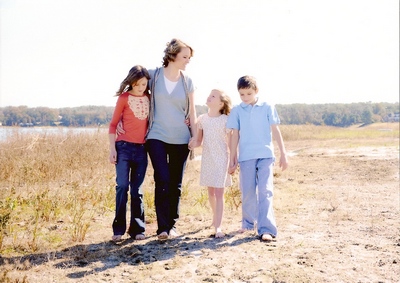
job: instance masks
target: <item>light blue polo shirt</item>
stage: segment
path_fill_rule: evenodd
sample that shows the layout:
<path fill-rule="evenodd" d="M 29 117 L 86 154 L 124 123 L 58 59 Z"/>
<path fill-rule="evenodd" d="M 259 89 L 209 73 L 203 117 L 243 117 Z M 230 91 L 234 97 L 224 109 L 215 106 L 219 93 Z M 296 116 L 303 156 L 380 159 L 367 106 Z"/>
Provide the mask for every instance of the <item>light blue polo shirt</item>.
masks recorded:
<path fill-rule="evenodd" d="M 261 102 L 259 97 L 257 103 L 253 105 L 242 103 L 233 107 L 228 117 L 227 128 L 239 130 L 239 153 L 238 160 L 239 162 L 253 159 L 268 158 L 274 157 L 274 152 L 271 129 L 271 125 L 277 124 L 281 123 L 275 107 L 265 102 Z"/>

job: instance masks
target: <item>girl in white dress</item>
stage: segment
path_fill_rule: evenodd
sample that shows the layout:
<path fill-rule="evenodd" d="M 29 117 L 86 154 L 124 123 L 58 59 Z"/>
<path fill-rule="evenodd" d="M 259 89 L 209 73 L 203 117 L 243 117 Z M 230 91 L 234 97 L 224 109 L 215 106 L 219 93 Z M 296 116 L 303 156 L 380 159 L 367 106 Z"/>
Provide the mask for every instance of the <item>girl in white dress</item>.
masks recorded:
<path fill-rule="evenodd" d="M 224 207 L 224 188 L 231 185 L 231 177 L 228 173 L 229 159 L 229 141 L 231 131 L 226 128 L 227 119 L 231 109 L 231 99 L 221 90 L 213 89 L 207 99 L 208 113 L 199 116 L 197 122 L 197 127 L 198 131 L 197 138 L 193 138 L 189 143 L 189 150 L 202 145 L 202 158 L 200 178 L 200 185 L 208 187 L 209 200 L 213 214 L 213 222 L 212 224 L 215 228 L 215 238 L 220 238 L 224 237 L 221 226 Z"/>

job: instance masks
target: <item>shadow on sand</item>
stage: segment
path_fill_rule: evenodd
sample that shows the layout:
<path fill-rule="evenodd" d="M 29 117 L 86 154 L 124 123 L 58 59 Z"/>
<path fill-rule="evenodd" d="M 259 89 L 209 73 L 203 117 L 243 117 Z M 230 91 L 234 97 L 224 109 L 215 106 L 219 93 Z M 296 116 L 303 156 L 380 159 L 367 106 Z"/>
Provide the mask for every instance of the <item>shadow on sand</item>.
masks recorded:
<path fill-rule="evenodd" d="M 224 247 L 232 247 L 258 240 L 255 236 L 245 237 L 236 237 L 235 233 L 228 234 L 223 238 L 217 239 L 212 236 L 208 237 L 201 237 L 195 236 L 204 229 L 197 229 L 199 230 L 187 233 L 177 238 L 161 241 L 154 237 L 148 237 L 142 241 L 136 241 L 132 239 L 127 239 L 117 243 L 108 241 L 85 245 L 77 245 L 69 247 L 59 251 L 36 254 L 32 254 L 18 257 L 0 257 L 0 265 L 7 264 L 22 267 L 23 270 L 27 270 L 35 266 L 46 264 L 53 261 L 56 268 L 64 269 L 72 269 L 76 271 L 76 267 L 81 267 L 86 269 L 81 271 L 69 273 L 66 277 L 73 278 L 81 278 L 90 274 L 102 272 L 115 267 L 123 263 L 131 265 L 150 264 L 159 261 L 165 261 L 177 256 L 181 256 L 191 258 L 196 258 L 206 252 Z M 275 244 L 272 242 L 269 244 L 273 247 Z"/>

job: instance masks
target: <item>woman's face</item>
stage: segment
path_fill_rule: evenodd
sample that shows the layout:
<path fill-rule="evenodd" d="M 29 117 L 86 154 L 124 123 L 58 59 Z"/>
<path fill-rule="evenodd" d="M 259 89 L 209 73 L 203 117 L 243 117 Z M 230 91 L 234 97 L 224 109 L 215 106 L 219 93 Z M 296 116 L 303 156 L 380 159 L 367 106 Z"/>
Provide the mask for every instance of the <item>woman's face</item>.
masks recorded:
<path fill-rule="evenodd" d="M 171 63 L 175 64 L 179 69 L 184 70 L 185 70 L 186 66 L 190 61 L 191 55 L 191 49 L 187 47 L 185 47 L 181 49 L 181 50 L 177 55 L 174 62 Z"/>

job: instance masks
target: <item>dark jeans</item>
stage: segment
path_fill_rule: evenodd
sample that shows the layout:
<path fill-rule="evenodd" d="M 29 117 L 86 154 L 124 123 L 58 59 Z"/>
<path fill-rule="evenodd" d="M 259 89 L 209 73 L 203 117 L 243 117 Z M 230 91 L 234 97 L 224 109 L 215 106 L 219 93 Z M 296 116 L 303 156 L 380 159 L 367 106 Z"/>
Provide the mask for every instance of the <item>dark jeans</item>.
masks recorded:
<path fill-rule="evenodd" d="M 118 141 L 116 144 L 117 157 L 116 172 L 116 209 L 115 218 L 112 224 L 114 235 L 123 235 L 126 231 L 126 209 L 128 197 L 128 191 L 130 187 L 131 205 L 131 209 L 130 226 L 128 232 L 132 237 L 145 231 L 144 207 L 141 186 L 143 182 L 148 164 L 147 153 L 143 144 L 136 144 L 123 141 Z"/>
<path fill-rule="evenodd" d="M 151 160 L 154 171 L 155 191 L 155 203 L 158 227 L 157 234 L 164 232 L 169 233 L 170 230 L 175 227 L 175 223 L 179 218 L 179 211 L 183 173 L 188 155 L 189 152 L 187 144 L 168 144 L 158 140 L 150 139 L 145 143 Z"/>

